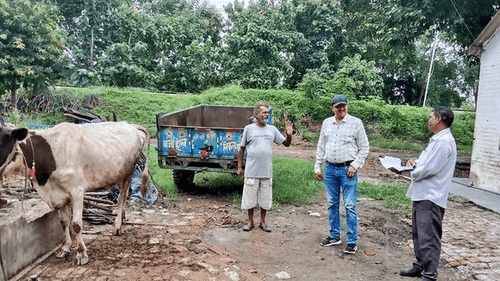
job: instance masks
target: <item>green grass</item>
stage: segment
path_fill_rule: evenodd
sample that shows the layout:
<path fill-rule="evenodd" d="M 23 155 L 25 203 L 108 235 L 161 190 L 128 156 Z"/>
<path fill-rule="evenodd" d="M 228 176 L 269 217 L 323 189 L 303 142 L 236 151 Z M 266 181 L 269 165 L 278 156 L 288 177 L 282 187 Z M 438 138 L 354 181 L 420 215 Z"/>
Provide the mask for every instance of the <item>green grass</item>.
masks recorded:
<path fill-rule="evenodd" d="M 381 184 L 379 185 L 366 182 L 359 182 L 358 187 L 359 197 L 365 197 L 374 199 L 382 201 L 384 206 L 391 209 L 399 209 L 405 217 L 409 217 L 412 207 L 412 203 L 410 199 L 406 197 L 406 192 L 408 188 L 409 184 L 399 185 L 401 184 Z"/>
<path fill-rule="evenodd" d="M 55 125 L 60 123 L 66 121 L 64 115 L 60 113 L 28 114 L 17 111 L 11 111 L 7 116 L 8 123 L 14 124 L 18 127 L 22 127 L 30 129 L 29 125 L 34 124 L 42 124 Z M 40 130 L 40 127 L 35 129 Z"/>
<path fill-rule="evenodd" d="M 398 138 L 393 138 L 390 140 L 379 135 L 377 136 L 369 135 L 368 138 L 369 138 L 370 146 L 373 147 L 389 149 L 405 150 L 408 151 L 418 152 L 422 151 L 424 145 L 422 142 L 405 140 Z"/>
<path fill-rule="evenodd" d="M 274 171 L 273 174 L 273 210 L 287 204 L 298 205 L 302 205 L 318 203 L 321 200 L 319 195 L 323 189 L 323 184 L 315 179 L 313 168 L 314 163 L 310 161 L 279 157 L 274 157 L 273 162 Z M 194 182 L 196 186 L 196 193 L 203 194 L 221 195 L 236 205 L 240 205 L 243 186 L 243 180 L 234 176 L 229 173 L 223 173 L 205 172 L 196 174 Z M 179 196 L 179 191 L 173 182 L 172 174 L 172 170 L 160 168 L 157 163 L 157 155 L 153 148 L 150 151 L 148 165 L 154 182 L 161 192 L 167 195 L 167 198 L 174 199 Z"/>
<path fill-rule="evenodd" d="M 318 203 L 320 200 L 319 193 L 324 190 L 323 183 L 316 180 L 315 175 L 313 170 L 315 162 L 304 160 L 280 157 L 274 157 L 273 162 L 273 201 L 282 204 L 301 205 Z"/>

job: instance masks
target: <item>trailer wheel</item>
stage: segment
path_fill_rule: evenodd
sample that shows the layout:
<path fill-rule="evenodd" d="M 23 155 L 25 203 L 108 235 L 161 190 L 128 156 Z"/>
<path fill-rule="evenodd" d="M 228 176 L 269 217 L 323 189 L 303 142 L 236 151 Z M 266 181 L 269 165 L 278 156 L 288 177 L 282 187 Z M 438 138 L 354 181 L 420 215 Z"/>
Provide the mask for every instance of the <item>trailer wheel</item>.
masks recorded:
<path fill-rule="evenodd" d="M 181 190 L 189 190 L 193 185 L 193 184 L 195 173 L 194 171 L 178 170 L 173 170 L 173 177 L 175 185 Z"/>

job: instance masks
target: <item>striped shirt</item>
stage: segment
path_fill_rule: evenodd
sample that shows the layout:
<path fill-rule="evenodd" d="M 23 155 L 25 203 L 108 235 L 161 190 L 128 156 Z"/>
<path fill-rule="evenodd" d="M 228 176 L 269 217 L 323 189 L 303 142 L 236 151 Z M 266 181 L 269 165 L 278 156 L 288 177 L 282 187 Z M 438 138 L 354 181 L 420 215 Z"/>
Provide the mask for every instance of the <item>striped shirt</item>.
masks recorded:
<path fill-rule="evenodd" d="M 330 117 L 324 120 L 322 126 L 316 152 L 316 160 L 314 168 L 315 173 L 321 172 L 321 165 L 326 161 L 332 163 L 340 163 L 348 161 L 354 161 L 350 164 L 357 170 L 362 167 L 369 152 L 369 143 L 362 121 L 358 118 L 347 114 L 340 123 L 337 123 L 335 117 Z"/>
<path fill-rule="evenodd" d="M 443 208 L 447 207 L 447 199 L 456 163 L 457 153 L 455 140 L 449 128 L 446 128 L 432 136 L 427 147 L 422 152 L 416 162 L 415 169 L 410 173 L 411 177 L 411 183 L 406 195 L 413 201 L 429 200 Z"/>

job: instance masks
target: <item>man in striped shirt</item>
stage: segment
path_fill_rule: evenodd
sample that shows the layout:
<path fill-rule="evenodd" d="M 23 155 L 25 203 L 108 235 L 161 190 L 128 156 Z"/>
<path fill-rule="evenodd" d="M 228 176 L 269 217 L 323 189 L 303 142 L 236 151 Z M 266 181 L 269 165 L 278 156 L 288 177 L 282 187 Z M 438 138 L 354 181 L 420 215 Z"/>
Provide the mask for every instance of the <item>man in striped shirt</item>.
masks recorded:
<path fill-rule="evenodd" d="M 329 216 L 330 231 L 329 235 L 320 245 L 324 247 L 341 244 L 340 233 L 340 217 L 339 212 L 340 196 L 342 192 L 346 213 L 347 235 L 345 254 L 356 254 L 358 240 L 357 227 L 358 227 L 356 206 L 357 202 L 357 185 L 358 181 L 357 172 L 362 166 L 369 152 L 369 142 L 363 125 L 360 119 L 348 114 L 348 100 L 344 95 L 339 94 L 332 99 L 330 107 L 335 116 L 324 119 L 317 147 L 314 171 L 318 180 L 322 181 L 324 180 L 327 193 Z M 324 175 L 321 171 L 321 167 L 325 162 Z"/>

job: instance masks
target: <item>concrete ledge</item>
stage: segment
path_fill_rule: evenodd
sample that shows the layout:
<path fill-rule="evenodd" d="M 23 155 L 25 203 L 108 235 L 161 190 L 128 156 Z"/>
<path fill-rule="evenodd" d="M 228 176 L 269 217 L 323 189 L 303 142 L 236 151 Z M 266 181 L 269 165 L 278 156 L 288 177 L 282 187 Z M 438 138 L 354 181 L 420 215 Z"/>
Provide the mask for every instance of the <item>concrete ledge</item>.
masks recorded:
<path fill-rule="evenodd" d="M 2 269 L 0 273 L 0 281 L 5 280 L 10 280 L 27 267 L 58 246 L 62 240 L 63 234 L 57 211 L 50 211 L 45 213 L 42 212 L 38 218 L 29 221 L 22 216 L 0 227 L 0 262 Z"/>

